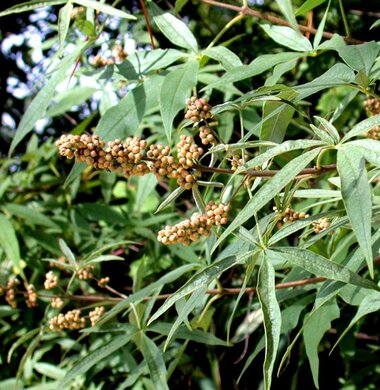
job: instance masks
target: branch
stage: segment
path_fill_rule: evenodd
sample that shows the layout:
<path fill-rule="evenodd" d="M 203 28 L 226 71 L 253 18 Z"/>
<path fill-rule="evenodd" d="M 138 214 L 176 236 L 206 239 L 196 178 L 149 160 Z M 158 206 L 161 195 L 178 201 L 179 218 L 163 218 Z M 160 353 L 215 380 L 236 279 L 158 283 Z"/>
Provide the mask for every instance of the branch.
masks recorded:
<path fill-rule="evenodd" d="M 289 22 L 283 19 L 276 16 L 268 15 L 252 9 L 248 7 L 242 7 L 229 4 L 213 0 L 196 0 L 196 1 L 215 6 L 223 8 L 228 9 L 247 15 L 259 18 L 259 19 L 266 20 L 274 24 L 286 26 L 292 26 Z M 317 33 L 317 29 L 311 27 L 298 24 L 299 31 L 315 34 Z M 342 37 L 347 43 L 352 44 L 360 44 L 365 42 L 360 40 L 359 40 L 345 36 Z M 334 34 L 330 32 L 323 32 L 323 36 L 328 39 L 332 38 Z"/>
<path fill-rule="evenodd" d="M 301 171 L 298 176 L 307 175 L 318 175 L 323 174 L 329 171 L 337 169 L 335 164 L 331 164 L 329 165 L 322 166 L 319 168 L 307 168 Z M 239 173 L 241 175 L 255 177 L 272 177 L 276 175 L 280 170 L 259 170 L 249 169 Z M 199 164 L 194 165 L 195 170 L 196 169 L 203 172 L 208 172 L 224 174 L 232 174 L 236 172 L 230 169 L 226 169 L 213 167 L 204 166 Z"/>

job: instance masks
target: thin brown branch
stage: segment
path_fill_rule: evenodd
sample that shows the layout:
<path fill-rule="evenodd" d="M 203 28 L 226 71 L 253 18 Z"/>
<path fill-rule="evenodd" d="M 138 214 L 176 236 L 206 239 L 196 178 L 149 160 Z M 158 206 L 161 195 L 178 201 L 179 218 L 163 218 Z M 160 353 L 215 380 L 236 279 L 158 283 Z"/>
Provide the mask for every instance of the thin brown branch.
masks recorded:
<path fill-rule="evenodd" d="M 229 4 L 213 0 L 196 0 L 196 1 L 215 6 L 231 10 L 247 15 L 259 18 L 259 19 L 266 20 L 276 25 L 291 26 L 289 22 L 279 17 L 265 14 L 247 7 L 242 7 Z M 313 34 L 317 34 L 317 29 L 311 27 L 298 24 L 299 31 L 306 32 Z M 345 36 L 347 37 L 342 37 L 347 43 L 352 44 L 357 44 L 364 43 L 364 41 L 359 40 Z M 330 39 L 334 34 L 330 32 L 323 32 L 323 37 Z"/>
<path fill-rule="evenodd" d="M 140 4 L 143 12 L 146 23 L 147 29 L 150 39 L 152 47 L 152 49 L 155 49 L 155 47 L 153 35 L 149 19 L 149 16 L 145 5 L 145 1 L 144 0 L 140 0 Z"/>
<path fill-rule="evenodd" d="M 331 164 L 329 165 L 325 165 L 318 168 L 317 167 L 311 168 L 307 168 L 299 172 L 299 176 L 304 175 L 318 175 L 323 174 L 329 171 L 337 169 L 335 164 Z M 248 176 L 253 177 L 272 177 L 276 175 L 280 170 L 258 170 L 250 169 L 240 173 L 240 175 Z M 204 172 L 208 172 L 224 174 L 232 174 L 236 172 L 234 170 L 213 167 L 209 167 L 197 164 L 198 165 L 194 165 L 194 168 L 200 171 Z"/>

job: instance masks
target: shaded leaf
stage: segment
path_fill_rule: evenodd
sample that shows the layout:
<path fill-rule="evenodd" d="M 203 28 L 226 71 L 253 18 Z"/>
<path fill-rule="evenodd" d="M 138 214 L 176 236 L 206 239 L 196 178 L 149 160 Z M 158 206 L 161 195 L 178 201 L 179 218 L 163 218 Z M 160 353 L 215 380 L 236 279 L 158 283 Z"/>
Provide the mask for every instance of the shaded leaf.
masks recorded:
<path fill-rule="evenodd" d="M 145 112 L 146 95 L 145 94 L 144 85 L 142 84 L 127 93 L 127 95 L 116 105 L 107 110 L 100 120 L 95 132 L 103 141 L 107 142 L 116 139 L 124 139 L 128 136 L 134 136 L 143 117 Z"/>
<path fill-rule="evenodd" d="M 358 149 L 347 146 L 339 148 L 337 159 L 337 169 L 339 173 L 341 181 L 341 188 L 342 196 L 346 210 L 354 232 L 357 238 L 359 244 L 365 255 L 370 274 L 373 279 L 373 264 L 371 244 L 371 229 L 372 207 L 371 192 L 367 177 L 364 158 Z"/>
<path fill-rule="evenodd" d="M 279 256 L 283 260 L 287 261 L 294 266 L 298 266 L 313 274 L 330 279 L 352 284 L 368 289 L 378 289 L 375 283 L 360 276 L 340 264 L 332 262 L 324 257 L 306 249 L 287 247 L 281 247 L 277 248 L 274 248 L 268 251 L 268 259 L 275 261 Z"/>
<path fill-rule="evenodd" d="M 268 35 L 276 42 L 281 45 L 289 48 L 295 51 L 305 52 L 306 51 L 312 51 L 313 49 L 311 44 L 309 40 L 304 36 L 298 32 L 291 28 L 286 26 L 277 26 L 266 24 L 262 24 L 261 26 Z"/>
<path fill-rule="evenodd" d="M 130 334 L 126 334 L 116 337 L 105 345 L 90 352 L 70 369 L 60 383 L 60 388 L 63 388 L 71 383 L 78 375 L 82 375 L 84 374 L 95 365 L 111 355 L 112 354 L 123 347 L 134 337 L 135 333 L 133 332 Z"/>
<path fill-rule="evenodd" d="M 269 390 L 271 386 L 272 374 L 275 360 L 279 344 L 281 325 L 281 312 L 276 298 L 275 281 L 275 274 L 273 266 L 268 260 L 267 256 L 265 254 L 259 271 L 258 278 L 257 291 L 260 303 L 263 313 L 265 336 L 265 357 L 263 369 L 264 377 L 264 389 Z"/>
<path fill-rule="evenodd" d="M 293 159 L 272 178 L 262 186 L 243 208 L 236 217 L 219 238 L 214 246 L 213 250 L 230 234 L 249 219 L 263 207 L 272 199 L 303 169 L 319 154 L 320 149 L 317 148 Z"/>
<path fill-rule="evenodd" d="M 178 112 L 185 107 L 185 102 L 189 95 L 190 91 L 195 85 L 197 81 L 198 61 L 188 61 L 185 65 L 170 72 L 165 78 L 162 85 L 160 95 L 160 110 L 165 131 L 169 143 L 171 142 L 172 134 L 173 121 Z"/>
<path fill-rule="evenodd" d="M 58 34 L 60 47 L 58 52 L 62 53 L 64 46 L 65 40 L 69 29 L 71 17 L 71 14 L 73 9 L 73 5 L 71 1 L 68 1 L 66 5 L 62 7 L 59 11 L 58 18 Z"/>
<path fill-rule="evenodd" d="M 196 52 L 198 51 L 198 45 L 196 40 L 194 36 L 185 23 L 169 13 L 164 13 L 157 5 L 150 1 L 150 6 L 153 12 L 153 18 L 155 22 L 160 30 L 166 37 L 170 41 L 175 45 Z"/>
<path fill-rule="evenodd" d="M 335 319 L 339 318 L 340 314 L 339 308 L 335 299 L 332 299 L 313 313 L 313 314 L 305 323 L 303 329 L 303 336 L 306 352 L 309 362 L 315 387 L 319 389 L 318 380 L 319 367 L 318 348 L 323 335 L 331 328 L 331 322 Z"/>
<path fill-rule="evenodd" d="M 149 369 L 150 375 L 155 389 L 160 390 L 169 390 L 166 379 L 167 373 L 165 363 L 163 357 L 163 353 L 156 345 L 153 341 L 144 334 L 142 334 L 141 343 L 141 351 L 143 355 Z"/>
<path fill-rule="evenodd" d="M 0 245 L 3 249 L 6 255 L 12 263 L 17 273 L 19 273 L 25 280 L 25 276 L 21 265 L 20 250 L 19 243 L 16 234 L 15 230 L 12 224 L 6 216 L 0 213 Z"/>

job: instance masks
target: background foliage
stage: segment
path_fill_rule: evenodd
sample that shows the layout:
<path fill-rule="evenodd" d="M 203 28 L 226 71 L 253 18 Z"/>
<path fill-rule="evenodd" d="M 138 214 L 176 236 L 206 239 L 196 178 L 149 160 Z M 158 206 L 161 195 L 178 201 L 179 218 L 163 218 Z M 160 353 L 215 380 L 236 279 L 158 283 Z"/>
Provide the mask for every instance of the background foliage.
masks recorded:
<path fill-rule="evenodd" d="M 380 384 L 378 333 L 380 299 L 378 283 L 379 244 L 379 99 L 379 44 L 372 39 L 378 28 L 376 2 L 339 1 L 214 2 L 210 0 L 165 2 L 120 2 L 48 0 L 3 4 L 1 31 L 2 45 L 1 105 L 2 109 L 0 188 L 0 283 L 2 295 L 0 309 L 1 352 L 0 388 L 143 389 L 187 388 L 192 389 L 267 388 L 376 389 Z M 185 118 L 185 100 L 192 95 L 206 98 L 213 107 L 209 122 L 219 142 L 202 146 L 206 152 L 194 168 L 201 173 L 200 183 L 191 190 L 179 191 L 176 180 L 158 180 L 153 174 L 126 179 L 114 173 L 59 158 L 55 142 L 61 134 L 98 134 L 105 142 L 139 135 L 151 143 L 175 146 L 182 134 L 192 135 L 200 146 L 199 125 Z M 168 224 L 173 225 L 199 211 L 210 201 L 231 203 L 227 224 L 188 246 L 159 244 L 156 233 Z M 52 318 L 79 308 L 86 328 L 51 330 Z M 51 271 L 60 279 L 53 289 L 46 288 L 46 274 Z M 104 307 L 104 313 L 92 327 L 90 314 L 97 307 Z M 53 298 L 62 298 L 63 307 L 52 308 Z M 231 160 L 239 165 L 231 170 Z"/>

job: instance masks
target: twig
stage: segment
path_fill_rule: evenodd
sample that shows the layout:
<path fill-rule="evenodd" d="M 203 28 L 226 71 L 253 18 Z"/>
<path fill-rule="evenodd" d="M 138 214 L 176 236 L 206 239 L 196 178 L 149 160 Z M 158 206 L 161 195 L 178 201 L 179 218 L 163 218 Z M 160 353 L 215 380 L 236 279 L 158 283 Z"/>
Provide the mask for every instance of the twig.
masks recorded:
<path fill-rule="evenodd" d="M 258 170 L 250 169 L 239 173 L 241 175 L 255 177 L 272 177 L 276 175 L 280 170 Z M 309 175 L 322 174 L 329 171 L 337 169 L 335 164 L 331 164 L 329 165 L 325 165 L 318 168 L 307 168 L 301 171 L 300 171 L 299 175 Z M 203 172 L 208 172 L 224 174 L 232 174 L 236 171 L 229 169 L 224 169 L 222 168 L 210 167 L 197 164 L 193 166 L 196 169 Z"/>
<path fill-rule="evenodd" d="M 148 13 L 145 5 L 145 1 L 144 0 L 140 0 L 140 4 L 143 12 L 146 23 L 147 29 L 150 39 L 152 47 L 152 49 L 155 49 L 155 47 L 153 35 L 152 30 L 150 25 Z"/>
<path fill-rule="evenodd" d="M 232 10 L 240 13 L 259 18 L 259 19 L 266 20 L 274 24 L 286 26 L 291 26 L 289 22 L 283 19 L 276 16 L 268 15 L 252 9 L 248 7 L 242 7 L 229 4 L 213 0 L 196 0 L 196 1 L 215 6 L 223 8 Z M 299 31 L 315 34 L 317 33 L 317 29 L 311 27 L 298 24 Z M 342 38 L 348 43 L 351 44 L 360 44 L 365 42 L 363 41 L 346 36 Z M 324 37 L 329 39 L 333 37 L 333 33 L 324 31 L 323 34 Z"/>

